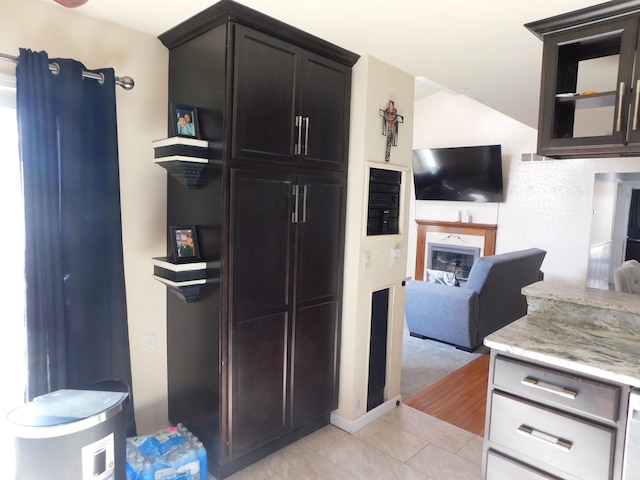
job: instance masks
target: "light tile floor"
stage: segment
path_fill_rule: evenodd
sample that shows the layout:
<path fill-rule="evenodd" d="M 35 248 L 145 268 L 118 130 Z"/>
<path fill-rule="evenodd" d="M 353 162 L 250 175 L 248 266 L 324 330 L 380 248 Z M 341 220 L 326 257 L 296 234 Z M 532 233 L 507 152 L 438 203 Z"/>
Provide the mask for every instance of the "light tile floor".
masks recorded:
<path fill-rule="evenodd" d="M 359 431 L 349 434 L 331 425 L 327 426 L 233 475 L 230 480 L 417 480 L 477 480 L 481 478 L 482 438 L 405 405 L 401 405 Z"/>

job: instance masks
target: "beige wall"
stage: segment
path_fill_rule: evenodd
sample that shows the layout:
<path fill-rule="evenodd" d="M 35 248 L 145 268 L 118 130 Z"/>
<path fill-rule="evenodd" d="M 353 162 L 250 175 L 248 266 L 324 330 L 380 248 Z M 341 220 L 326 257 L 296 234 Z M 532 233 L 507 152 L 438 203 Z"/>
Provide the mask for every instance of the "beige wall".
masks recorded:
<path fill-rule="evenodd" d="M 352 88 L 347 217 L 343 309 L 339 407 L 332 418 L 333 423 L 348 430 L 355 430 L 364 424 L 361 420 L 366 413 L 371 307 L 371 292 L 390 287 L 390 312 L 385 401 L 399 396 L 402 349 L 402 331 L 404 319 L 404 290 L 401 284 L 404 279 L 407 254 L 407 234 L 409 189 L 405 188 L 401 195 L 400 235 L 366 236 L 366 218 L 368 195 L 368 168 L 391 168 L 403 172 L 403 186 L 408 187 L 410 180 L 410 165 L 412 148 L 414 79 L 409 75 L 370 56 L 364 56 L 354 65 Z M 382 135 L 382 119 L 379 114 L 379 109 L 386 109 L 388 100 L 394 100 L 398 113 L 406 119 L 399 127 L 398 145 L 392 148 L 390 163 L 385 162 L 386 137 Z M 392 255 L 397 248 L 399 257 Z"/>
<path fill-rule="evenodd" d="M 152 279 L 151 257 L 165 255 L 166 229 L 166 172 L 153 163 L 152 140 L 166 136 L 168 51 L 156 38 L 83 16 L 66 9 L 35 0 L 0 0 L 0 52 L 17 57 L 20 47 L 47 51 L 50 57 L 76 58 L 88 68 L 114 67 L 117 76 L 132 76 L 136 83 L 134 90 L 126 91 L 117 86 L 117 101 L 124 253 L 135 406 L 139 432 L 146 433 L 165 427 L 167 421 L 165 299 L 165 287 Z M 16 65 L 0 60 L 0 73 L 13 73 Z M 153 333 L 157 339 L 154 352 L 146 348 L 146 337 Z"/>

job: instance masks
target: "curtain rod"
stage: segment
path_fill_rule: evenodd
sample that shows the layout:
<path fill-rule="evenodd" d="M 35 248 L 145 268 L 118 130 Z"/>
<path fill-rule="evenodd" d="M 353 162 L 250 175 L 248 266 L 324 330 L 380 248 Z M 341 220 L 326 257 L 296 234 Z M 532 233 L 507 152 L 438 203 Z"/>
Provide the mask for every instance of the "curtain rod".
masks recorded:
<path fill-rule="evenodd" d="M 128 76 L 122 77 L 115 77 L 115 83 L 121 86 L 126 90 L 130 90 L 134 88 L 134 80 Z M 104 75 L 102 74 L 85 71 L 83 71 L 81 75 L 85 78 L 89 78 L 97 80 L 102 83 L 104 80 Z M 6 60 L 18 64 L 20 59 L 17 57 L 2 53 L 0 53 L 0 59 Z M 55 62 L 49 63 L 49 69 L 54 73 L 58 73 L 59 69 L 59 65 Z"/>

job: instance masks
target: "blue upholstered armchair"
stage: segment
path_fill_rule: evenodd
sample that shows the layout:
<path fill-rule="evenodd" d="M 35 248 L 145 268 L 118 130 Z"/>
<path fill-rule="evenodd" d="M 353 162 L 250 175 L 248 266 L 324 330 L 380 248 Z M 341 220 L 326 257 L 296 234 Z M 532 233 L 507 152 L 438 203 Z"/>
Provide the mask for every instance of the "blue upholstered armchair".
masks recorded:
<path fill-rule="evenodd" d="M 472 351 L 481 345 L 485 336 L 527 314 L 527 300 L 521 292 L 522 288 L 541 279 L 540 267 L 546 254 L 544 250 L 532 248 L 530 249 L 483 257 L 476 260 L 469 273 L 467 282 L 458 287 L 415 280 L 408 283 L 406 287 L 406 306 L 405 311 L 407 324 L 410 334 L 416 337 L 433 339 L 452 344 L 464 350 Z"/>

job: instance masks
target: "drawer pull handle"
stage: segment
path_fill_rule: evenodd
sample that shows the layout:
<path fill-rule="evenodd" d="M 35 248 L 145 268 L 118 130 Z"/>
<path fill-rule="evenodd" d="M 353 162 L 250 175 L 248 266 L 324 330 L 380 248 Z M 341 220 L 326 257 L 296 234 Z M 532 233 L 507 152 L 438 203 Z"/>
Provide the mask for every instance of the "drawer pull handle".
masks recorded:
<path fill-rule="evenodd" d="M 529 437 L 551 445 L 560 449 L 564 451 L 569 451 L 572 447 L 572 442 L 546 433 L 532 428 L 527 426 L 523 424 L 516 430 L 520 433 L 529 436 Z"/>
<path fill-rule="evenodd" d="M 574 391 L 548 383 L 542 382 L 537 379 L 529 377 L 526 377 L 520 382 L 524 385 L 551 393 L 570 399 L 574 399 L 577 397 L 578 393 Z"/>

